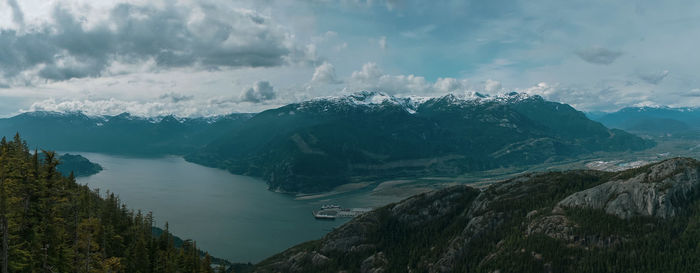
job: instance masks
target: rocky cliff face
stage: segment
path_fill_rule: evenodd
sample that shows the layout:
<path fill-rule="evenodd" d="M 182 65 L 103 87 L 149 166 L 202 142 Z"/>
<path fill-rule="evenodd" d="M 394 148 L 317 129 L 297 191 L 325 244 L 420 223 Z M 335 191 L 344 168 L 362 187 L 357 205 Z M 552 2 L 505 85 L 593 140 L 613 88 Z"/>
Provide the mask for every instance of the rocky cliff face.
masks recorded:
<path fill-rule="evenodd" d="M 679 158 L 618 173 L 590 171 L 576 171 L 526 175 L 493 186 L 482 191 L 465 186 L 458 186 L 415 196 L 396 204 L 392 204 L 361 216 L 338 228 L 321 239 L 297 246 L 270 258 L 257 265 L 255 272 L 564 272 L 591 272 L 592 268 L 606 268 L 621 272 L 635 270 L 637 263 L 647 263 L 644 268 L 668 269 L 673 259 L 661 259 L 657 247 L 667 247 L 675 242 L 689 242 L 700 238 L 700 213 L 700 202 L 697 202 L 700 165 L 696 160 Z M 640 261 L 648 253 L 650 258 Z"/>
<path fill-rule="evenodd" d="M 602 209 L 607 213 L 626 219 L 636 216 L 647 216 L 663 218 L 672 217 L 680 213 L 684 208 L 683 204 L 687 204 L 698 195 L 700 167 L 695 160 L 682 158 L 669 160 L 619 175 L 614 180 L 586 190 L 572 194 L 560 202 L 557 207 Z"/>

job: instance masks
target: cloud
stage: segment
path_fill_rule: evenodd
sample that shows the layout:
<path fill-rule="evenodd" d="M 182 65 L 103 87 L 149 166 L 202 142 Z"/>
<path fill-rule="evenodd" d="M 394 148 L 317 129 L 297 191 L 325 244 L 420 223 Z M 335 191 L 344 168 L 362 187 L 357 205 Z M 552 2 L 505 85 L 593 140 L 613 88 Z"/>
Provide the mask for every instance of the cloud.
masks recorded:
<path fill-rule="evenodd" d="M 613 86 L 602 86 L 599 88 L 576 88 L 556 83 L 541 82 L 533 86 L 527 88 L 517 89 L 514 91 L 525 93 L 531 95 L 538 95 L 548 100 L 568 104 L 579 110 L 600 110 L 604 111 L 617 110 L 620 104 L 629 104 L 638 102 L 637 98 L 627 97 L 625 92 Z"/>
<path fill-rule="evenodd" d="M 483 82 L 447 77 L 443 77 L 439 78 L 433 82 L 429 81 L 424 77 L 411 74 L 407 75 L 395 75 L 385 74 L 376 63 L 370 62 L 363 65 L 362 69 L 353 72 L 351 78 L 346 82 L 347 86 L 346 90 L 354 91 L 365 90 L 376 90 L 395 95 L 410 95 L 433 96 L 450 93 L 459 94 L 473 94 L 476 92 L 494 95 L 504 92 L 501 82 L 489 79 Z"/>
<path fill-rule="evenodd" d="M 387 49 L 387 40 L 386 36 L 382 36 L 378 41 L 378 44 L 380 48 L 384 50 L 385 49 Z"/>
<path fill-rule="evenodd" d="M 669 72 L 668 70 L 663 70 L 665 71 L 661 71 L 652 73 L 643 73 L 638 75 L 640 79 L 650 84 L 656 85 L 658 84 L 664 79 L 668 76 Z"/>
<path fill-rule="evenodd" d="M 347 42 L 343 42 L 339 44 L 334 47 L 334 50 L 338 52 L 343 50 L 347 48 L 348 47 L 348 43 Z"/>
<path fill-rule="evenodd" d="M 433 86 L 426 81 L 424 77 L 412 75 L 390 75 L 386 74 L 380 69 L 376 63 L 371 62 L 363 65 L 362 70 L 353 72 L 351 77 L 352 85 L 357 86 L 358 89 L 373 89 L 382 91 L 391 94 L 400 94 L 425 93 Z"/>
<path fill-rule="evenodd" d="M 549 97 L 563 90 L 559 88 L 559 85 L 554 84 L 556 85 L 549 84 L 545 82 L 540 82 L 534 86 L 527 88 L 519 90 L 517 91 L 531 95 L 537 95 L 545 97 Z"/>
<path fill-rule="evenodd" d="M 380 77 L 384 76 L 383 70 L 379 69 L 377 64 L 373 62 L 370 62 L 363 65 L 361 70 L 353 72 L 351 76 L 353 80 L 366 83 L 371 83 L 379 80 Z"/>
<path fill-rule="evenodd" d="M 50 23 L 34 27 L 25 32 L 9 29 L 0 29 L 0 71 L 5 78 L 11 78 L 23 74 L 31 74 L 40 79 L 60 81 L 73 78 L 96 77 L 102 75 L 114 62 L 129 63 L 139 63 L 153 61 L 158 68 L 192 67 L 204 70 L 226 68 L 255 67 L 274 67 L 302 59 L 306 56 L 307 50 L 295 46 L 291 35 L 282 27 L 274 23 L 271 18 L 251 10 L 239 9 L 227 9 L 212 5 L 199 4 L 181 5 L 167 0 L 163 5 L 118 4 L 110 9 L 106 19 L 85 22 L 82 16 L 75 15 L 60 5 L 55 6 L 50 16 Z M 14 11 L 15 21 L 21 21 L 22 13 L 14 0 L 8 0 Z"/>
<path fill-rule="evenodd" d="M 317 48 L 315 44 L 307 44 L 302 50 L 303 54 L 300 55 L 303 56 L 299 59 L 306 59 L 304 60 L 294 60 L 297 61 L 302 61 L 300 62 L 308 61 L 311 63 L 315 63 L 319 61 L 320 59 Z M 295 59 L 299 57 L 295 56 L 294 56 Z"/>
<path fill-rule="evenodd" d="M 437 91 L 441 93 L 450 93 L 460 91 L 467 89 L 468 80 L 462 80 L 446 77 L 448 78 L 438 78 L 434 84 L 433 83 L 433 88 Z"/>
<path fill-rule="evenodd" d="M 25 109 L 19 110 L 20 113 L 25 112 L 42 111 L 65 112 L 81 112 L 90 116 L 117 115 L 125 112 L 135 116 L 146 117 L 154 117 L 170 115 L 174 115 L 180 117 L 204 117 L 231 114 L 233 109 L 244 112 L 258 112 L 265 109 L 257 107 L 250 108 L 246 108 L 247 103 L 241 103 L 240 99 L 229 97 L 216 97 L 205 99 L 190 98 L 189 96 L 181 97 L 176 94 L 176 97 L 181 99 L 173 99 L 172 92 L 161 96 L 164 99 L 143 101 L 137 100 L 125 100 L 113 98 L 101 99 L 71 99 L 67 100 L 51 99 L 47 99 L 33 102 L 30 106 Z M 0 104 L 12 98 L 5 98 L 1 96 Z"/>
<path fill-rule="evenodd" d="M 579 110 L 586 111 L 615 111 L 624 107 L 644 105 L 664 105 L 675 107 L 694 105 L 697 99 L 692 96 L 693 91 L 685 92 L 680 92 L 665 90 L 656 91 L 655 87 L 642 84 L 632 83 L 624 81 L 601 81 L 590 85 L 575 85 L 556 83 L 541 82 L 534 86 L 522 89 L 516 89 L 516 91 L 526 93 L 532 95 L 539 95 L 548 100 L 565 103 L 570 105 Z"/>
<path fill-rule="evenodd" d="M 434 24 L 430 24 L 413 30 L 405 31 L 401 32 L 400 35 L 407 38 L 414 39 L 421 39 L 426 37 L 438 27 Z"/>
<path fill-rule="evenodd" d="M 593 64 L 606 65 L 612 64 L 614 61 L 622 55 L 622 52 L 607 49 L 600 47 L 589 47 L 591 48 L 582 49 L 575 51 L 576 55 L 585 61 Z"/>
<path fill-rule="evenodd" d="M 407 75 L 392 75 L 386 74 L 380 69 L 376 63 L 370 62 L 363 65 L 361 70 L 353 72 L 349 81 L 347 82 L 349 89 L 356 90 L 363 90 L 367 89 L 374 90 L 378 90 L 389 94 L 416 95 L 433 95 L 436 93 L 444 94 L 450 92 L 464 91 L 468 89 L 467 80 L 450 78 L 440 78 L 433 83 L 427 81 L 424 77 L 411 74 Z"/>
<path fill-rule="evenodd" d="M 13 112 L 29 106 L 29 101 L 57 98 L 57 104 L 66 100 L 115 98 L 173 104 L 177 97 L 157 98 L 166 91 L 185 96 L 197 93 L 193 99 L 175 103 L 185 105 L 208 99 L 216 105 L 228 103 L 229 109 L 259 109 L 282 103 L 364 89 L 382 89 L 394 94 L 434 95 L 451 92 L 496 90 L 498 85 L 487 81 L 491 79 L 501 83 L 501 92 L 545 82 L 549 87 L 539 89 L 550 94 L 547 98 L 576 105 L 582 109 L 610 109 L 647 101 L 668 104 L 700 105 L 700 97 L 680 97 L 697 86 L 692 71 L 698 71 L 699 57 L 694 52 L 700 23 L 695 19 L 700 3 L 686 0 L 673 4 L 594 1 L 589 9 L 577 9 L 569 2 L 535 3 L 524 5 L 522 1 L 437 1 L 399 0 L 396 5 L 385 0 L 313 0 L 309 1 L 251 0 L 231 1 L 209 0 L 156 1 L 130 0 L 91 1 L 87 0 L 46 1 L 32 0 L 4 0 L 0 9 L 0 94 L 29 98 L 23 105 L 2 104 Z M 253 85 L 255 80 L 266 80 L 274 84 L 275 99 L 264 103 L 241 103 L 241 94 Z M 11 2 L 15 2 L 23 14 L 24 28 L 16 24 Z M 391 41 L 391 54 L 381 49 L 380 39 L 384 34 L 387 48 Z M 323 62 L 332 63 L 335 77 Z M 343 85 L 319 84 L 334 80 Z M 674 71 L 672 77 L 657 71 Z"/>
<path fill-rule="evenodd" d="M 328 62 L 324 62 L 315 69 L 311 82 L 314 83 L 322 83 L 333 84 L 342 83 L 336 77 L 335 68 L 332 64 Z"/>
<path fill-rule="evenodd" d="M 403 0 L 345 0 L 340 2 L 347 5 L 348 4 L 357 6 L 370 8 L 375 6 L 384 8 L 388 11 L 392 11 L 400 5 Z M 316 0 L 316 2 L 323 3 L 335 3 L 335 1 L 321 0 Z"/>
<path fill-rule="evenodd" d="M 496 93 L 501 91 L 502 89 L 502 84 L 498 81 L 493 80 L 491 79 L 487 79 L 484 86 L 484 90 L 489 93 Z"/>
<path fill-rule="evenodd" d="M 24 25 L 24 14 L 17 2 L 16 0 L 7 0 L 7 4 L 11 7 L 13 15 L 12 19 L 14 23 L 21 27 L 25 26 Z"/>
<path fill-rule="evenodd" d="M 689 91 L 682 94 L 681 95 L 681 96 L 688 97 L 700 97 L 700 88 L 694 88 Z"/>
<path fill-rule="evenodd" d="M 249 102 L 258 103 L 274 99 L 276 96 L 273 86 L 267 81 L 258 81 L 254 83 L 253 87 L 246 89 L 241 95 L 241 101 Z"/>
<path fill-rule="evenodd" d="M 195 97 L 191 95 L 179 94 L 181 93 L 169 92 L 171 93 L 166 93 L 159 96 L 159 99 L 169 101 L 176 103 L 184 101 L 188 101 L 193 99 Z"/>
<path fill-rule="evenodd" d="M 35 102 L 26 110 L 20 112 L 46 111 L 61 112 L 82 112 L 89 116 L 116 115 L 126 112 L 136 116 L 143 116 L 148 117 L 163 116 L 172 114 L 185 117 L 190 116 L 207 116 L 227 113 L 221 109 L 216 109 L 211 107 L 207 107 L 203 104 L 184 102 L 150 102 L 126 101 L 112 98 L 103 100 L 68 100 L 60 101 L 53 99 L 49 99 Z"/>
<path fill-rule="evenodd" d="M 576 87 L 568 85 L 557 83 L 540 82 L 534 86 L 522 89 L 516 89 L 516 91 L 526 93 L 530 95 L 538 95 L 548 100 L 558 102 L 569 104 L 578 110 L 594 111 L 608 111 L 617 110 L 623 106 L 627 106 L 642 102 L 648 98 L 639 94 L 639 91 L 635 91 L 636 88 L 627 89 L 618 83 L 611 82 L 603 83 L 599 83 L 594 87 L 582 86 Z"/>

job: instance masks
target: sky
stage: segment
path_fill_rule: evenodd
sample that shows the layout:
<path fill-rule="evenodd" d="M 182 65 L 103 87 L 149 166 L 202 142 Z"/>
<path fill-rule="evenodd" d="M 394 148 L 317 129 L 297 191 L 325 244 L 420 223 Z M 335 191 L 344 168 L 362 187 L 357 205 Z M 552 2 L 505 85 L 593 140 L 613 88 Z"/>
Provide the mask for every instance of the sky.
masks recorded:
<path fill-rule="evenodd" d="M 477 92 L 493 95 L 510 92 L 522 92 L 569 104 L 582 111 L 611 111 L 630 106 L 700 107 L 700 83 L 697 79 L 700 68 L 700 2 L 688 0 L 659 1 L 637 0 L 633 1 L 475 0 L 297 0 L 189 0 L 173 1 L 109 0 L 0 0 L 0 117 L 28 111 L 82 111 L 91 115 L 113 115 L 126 112 L 142 116 L 207 116 L 237 112 L 255 112 L 317 97 L 338 96 L 364 90 L 380 91 L 397 96 L 436 96 Z"/>

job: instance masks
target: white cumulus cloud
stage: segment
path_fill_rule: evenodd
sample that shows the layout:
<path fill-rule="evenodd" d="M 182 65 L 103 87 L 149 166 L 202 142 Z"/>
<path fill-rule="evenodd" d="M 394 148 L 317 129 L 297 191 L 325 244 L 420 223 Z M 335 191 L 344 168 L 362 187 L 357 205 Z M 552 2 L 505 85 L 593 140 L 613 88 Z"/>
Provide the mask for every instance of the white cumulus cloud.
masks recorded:
<path fill-rule="evenodd" d="M 241 95 L 241 100 L 247 102 L 258 103 L 271 100 L 275 98 L 276 94 L 274 89 L 272 85 L 267 81 L 256 81 L 253 86 L 244 91 Z"/>
<path fill-rule="evenodd" d="M 382 36 L 378 41 L 378 44 L 381 49 L 387 49 L 387 40 L 386 36 Z"/>
<path fill-rule="evenodd" d="M 328 62 L 324 62 L 316 68 L 312 77 L 312 83 L 319 83 L 334 84 L 341 83 L 336 76 L 335 68 L 332 64 Z"/>

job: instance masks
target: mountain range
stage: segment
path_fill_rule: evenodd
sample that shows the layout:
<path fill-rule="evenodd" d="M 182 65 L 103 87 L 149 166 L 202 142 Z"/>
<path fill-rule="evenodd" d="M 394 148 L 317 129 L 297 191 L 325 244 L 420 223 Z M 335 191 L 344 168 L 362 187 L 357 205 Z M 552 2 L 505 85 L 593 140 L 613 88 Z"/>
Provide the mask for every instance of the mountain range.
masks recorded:
<path fill-rule="evenodd" d="M 468 97 L 449 95 L 433 98 L 406 97 L 398 98 L 379 92 L 360 92 L 349 96 L 317 99 L 288 105 L 259 113 L 230 132 L 206 145 L 203 149 L 186 156 L 187 160 L 204 165 L 226 169 L 234 173 L 262 177 L 269 183 L 271 190 L 308 193 L 325 191 L 346 183 L 391 177 L 409 177 L 429 175 L 456 175 L 468 172 L 555 161 L 597 151 L 618 151 L 639 150 L 654 146 L 651 142 L 617 129 L 609 129 L 568 105 L 547 101 L 541 97 L 515 93 L 491 97 L 478 94 Z"/>
<path fill-rule="evenodd" d="M 614 173 L 589 170 L 527 174 L 480 190 L 463 185 L 418 195 L 359 216 L 318 240 L 297 245 L 256 265 L 254 272 L 670 272 L 696 272 L 700 264 L 700 231 L 700 162 L 686 158 L 676 158 L 638 168 Z"/>
<path fill-rule="evenodd" d="M 167 116 L 152 118 L 137 117 L 126 113 L 114 116 L 89 116 L 79 112 L 65 113 L 40 111 L 24 113 L 10 118 L 0 119 L 0 135 L 11 136 L 18 132 L 30 143 L 36 147 L 49 150 L 95 152 L 118 154 L 127 154 L 149 156 L 170 154 L 183 155 L 193 152 L 249 119 L 253 114 L 233 114 L 208 118 L 180 118 L 173 116 Z"/>
<path fill-rule="evenodd" d="M 94 152 L 145 156 L 182 155 L 190 162 L 225 169 L 233 173 L 261 177 L 269 183 L 270 189 L 285 192 L 310 193 L 327 191 L 342 184 L 388 178 L 436 175 L 454 176 L 469 172 L 557 161 L 599 151 L 633 151 L 652 147 L 654 143 L 618 129 L 609 129 L 568 105 L 545 100 L 541 97 L 518 93 L 490 96 L 475 93 L 468 96 L 447 95 L 440 97 L 396 97 L 379 92 L 365 91 L 346 96 L 322 98 L 292 104 L 254 114 L 239 114 L 202 118 L 180 118 L 173 116 L 150 118 L 138 117 L 125 113 L 114 116 L 89 116 L 82 113 L 30 112 L 0 120 L 0 135 L 14 135 L 17 131 L 34 146 L 49 150 Z"/>
<path fill-rule="evenodd" d="M 610 128 L 617 128 L 637 133 L 659 136 L 670 135 L 686 135 L 690 133 L 700 131 L 700 109 L 696 108 L 649 107 L 628 107 L 612 113 L 594 113 L 590 115 L 591 119 L 598 121 Z"/>

